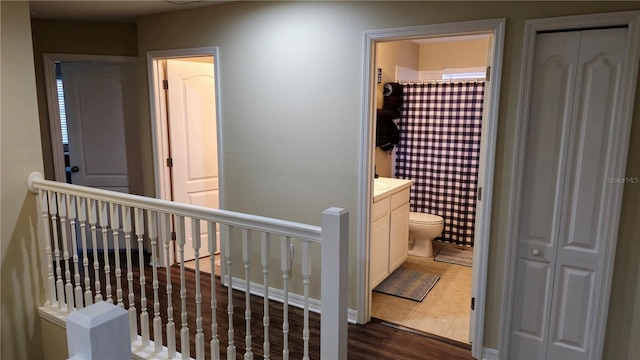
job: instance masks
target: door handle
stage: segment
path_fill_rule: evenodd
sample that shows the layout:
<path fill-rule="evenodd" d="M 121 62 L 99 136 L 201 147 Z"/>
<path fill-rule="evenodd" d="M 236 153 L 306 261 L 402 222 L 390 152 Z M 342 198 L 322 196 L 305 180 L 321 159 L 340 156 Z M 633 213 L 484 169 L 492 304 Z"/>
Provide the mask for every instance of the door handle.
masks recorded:
<path fill-rule="evenodd" d="M 79 167 L 78 166 L 75 166 L 71 167 L 70 171 L 73 173 L 75 173 L 79 171 Z"/>
<path fill-rule="evenodd" d="M 539 256 L 541 253 L 539 250 L 535 249 L 532 251 L 532 255 L 537 256 Z"/>

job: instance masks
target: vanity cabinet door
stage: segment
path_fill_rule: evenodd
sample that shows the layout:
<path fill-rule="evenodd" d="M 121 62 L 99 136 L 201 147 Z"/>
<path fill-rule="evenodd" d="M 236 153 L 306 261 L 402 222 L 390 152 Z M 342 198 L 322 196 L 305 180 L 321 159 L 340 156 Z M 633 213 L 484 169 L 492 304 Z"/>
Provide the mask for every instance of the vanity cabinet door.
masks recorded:
<path fill-rule="evenodd" d="M 375 220 L 372 225 L 371 244 L 370 280 L 372 289 L 386 278 L 389 274 L 388 266 L 389 252 L 389 224 L 388 215 Z"/>
<path fill-rule="evenodd" d="M 372 211 L 372 216 L 373 220 L 371 229 L 370 256 L 370 285 L 372 289 L 385 279 L 390 273 L 388 268 L 389 260 L 389 206 L 390 202 L 388 197 L 380 201 L 373 204 Z"/>
<path fill-rule="evenodd" d="M 392 211 L 390 215 L 390 231 L 389 268 L 389 273 L 390 273 L 397 269 L 408 257 L 409 225 L 409 221 L 410 207 L 408 202 Z"/>

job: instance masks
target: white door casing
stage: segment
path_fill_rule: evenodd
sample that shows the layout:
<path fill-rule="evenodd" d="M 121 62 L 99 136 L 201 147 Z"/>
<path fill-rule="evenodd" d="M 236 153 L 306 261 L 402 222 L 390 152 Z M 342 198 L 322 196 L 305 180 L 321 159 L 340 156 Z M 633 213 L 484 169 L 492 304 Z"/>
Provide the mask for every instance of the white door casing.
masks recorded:
<path fill-rule="evenodd" d="M 185 59 L 167 59 L 168 101 L 168 108 L 170 143 L 173 167 L 172 178 L 174 201 L 212 208 L 219 208 L 219 193 L 216 114 L 215 97 L 215 83 L 213 62 L 202 62 Z M 184 248 L 184 259 L 189 260 L 196 258 L 191 240 L 191 224 L 186 224 L 186 244 Z M 207 226 L 201 226 L 202 245 L 207 243 Z M 205 250 L 200 256 L 209 255 Z"/>
<path fill-rule="evenodd" d="M 135 89 L 135 66 L 130 64 L 88 63 L 60 63 L 65 99 L 69 145 L 70 166 L 74 169 L 71 174 L 72 183 L 87 186 L 129 193 L 125 123 L 132 121 L 137 117 L 137 104 L 128 89 Z"/>
<path fill-rule="evenodd" d="M 507 275 L 505 316 L 504 320 L 512 334 L 501 335 L 501 352 L 509 357 L 527 356 L 537 358 L 597 358 L 601 356 L 620 207 L 621 189 L 607 184 L 606 179 L 624 172 L 632 105 L 638 61 L 638 12 L 626 12 L 528 21 L 523 72 L 523 96 L 520 115 L 529 126 L 528 131 L 520 130 L 520 139 L 527 138 L 526 147 L 515 156 L 525 165 L 516 175 L 516 192 L 523 195 L 513 203 L 515 217 L 512 234 L 519 239 L 516 258 L 507 267 L 508 272 L 515 270 L 515 276 Z M 628 28 L 536 35 L 536 30 L 562 30 L 574 28 L 605 27 L 630 24 Z M 549 47 L 557 49 L 556 53 L 543 54 Z M 553 37 L 554 45 L 543 39 Z M 575 43 L 577 35 L 580 39 L 577 51 Z M 536 62 L 527 60 L 535 53 Z M 573 54 L 574 61 L 562 61 L 569 57 Z M 600 44 L 601 48 L 594 48 L 591 44 Z"/>

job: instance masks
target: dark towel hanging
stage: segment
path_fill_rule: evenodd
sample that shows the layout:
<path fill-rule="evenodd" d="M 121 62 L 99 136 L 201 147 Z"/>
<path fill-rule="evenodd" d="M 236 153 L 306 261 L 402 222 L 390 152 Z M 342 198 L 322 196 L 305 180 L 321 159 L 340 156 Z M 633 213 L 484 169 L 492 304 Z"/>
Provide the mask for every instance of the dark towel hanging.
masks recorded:
<path fill-rule="evenodd" d="M 383 93 L 383 104 L 382 109 L 377 109 L 376 146 L 381 148 L 384 151 L 392 151 L 394 147 L 398 144 L 400 136 L 398 128 L 393 119 L 400 118 L 403 101 L 403 86 L 398 83 L 385 83 Z"/>
<path fill-rule="evenodd" d="M 400 136 L 399 131 L 393 120 L 394 112 L 389 110 L 381 109 L 377 109 L 376 143 L 376 146 L 381 148 L 384 151 L 392 151 L 394 147 L 398 144 Z"/>
<path fill-rule="evenodd" d="M 382 109 L 389 110 L 396 112 L 397 116 L 394 115 L 393 119 L 399 118 L 401 115 L 401 110 L 403 103 L 403 86 L 398 83 L 384 83 L 383 100 L 383 104 Z"/>

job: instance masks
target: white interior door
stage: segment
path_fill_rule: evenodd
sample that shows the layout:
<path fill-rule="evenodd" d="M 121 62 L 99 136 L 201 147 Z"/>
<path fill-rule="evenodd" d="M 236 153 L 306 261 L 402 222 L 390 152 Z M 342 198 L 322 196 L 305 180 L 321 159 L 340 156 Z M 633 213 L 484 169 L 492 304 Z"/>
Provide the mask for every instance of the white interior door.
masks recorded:
<path fill-rule="evenodd" d="M 129 119 L 135 119 L 137 115 L 137 101 L 131 97 L 135 97 L 136 80 L 134 64 L 84 63 L 60 63 L 64 91 L 69 143 L 69 152 L 72 183 L 87 186 L 129 193 L 125 123 Z"/>
<path fill-rule="evenodd" d="M 197 57 L 199 58 L 167 59 L 168 101 L 168 107 L 171 156 L 173 160 L 172 179 L 174 201 L 212 208 L 219 208 L 219 189 L 216 114 L 214 68 L 212 57 Z M 190 224 L 186 224 L 186 243 L 184 251 L 185 260 L 193 260 L 195 256 L 192 244 Z M 202 250 L 207 250 L 207 226 L 201 223 Z M 208 251 L 201 251 L 200 256 L 208 255 Z M 220 249 L 218 232 L 218 249 Z"/>
<path fill-rule="evenodd" d="M 537 38 L 525 161 L 518 243 L 516 277 L 509 358 L 561 359 L 572 358 L 597 358 L 600 354 L 594 354 L 594 330 L 607 324 L 597 324 L 594 315 L 603 302 L 602 277 L 606 241 L 616 241 L 605 236 L 607 225 L 605 217 L 611 210 L 606 207 L 606 180 L 612 166 L 610 156 L 615 139 L 611 139 L 611 130 L 615 125 L 623 59 L 625 54 L 626 28 L 538 34 Z"/>

